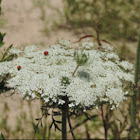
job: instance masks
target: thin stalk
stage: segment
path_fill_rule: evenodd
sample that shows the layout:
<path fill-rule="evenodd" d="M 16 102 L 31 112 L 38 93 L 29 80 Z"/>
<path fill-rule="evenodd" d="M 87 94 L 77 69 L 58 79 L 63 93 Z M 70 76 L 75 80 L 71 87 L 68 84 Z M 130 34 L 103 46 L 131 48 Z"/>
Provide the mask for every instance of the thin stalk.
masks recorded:
<path fill-rule="evenodd" d="M 65 103 L 62 107 L 62 140 L 66 140 L 67 138 L 67 124 L 66 126 L 67 122 L 67 97 L 66 96 L 64 97 Z"/>
<path fill-rule="evenodd" d="M 135 73 L 134 80 L 136 87 L 138 83 L 139 78 L 138 80 L 140 68 L 140 32 L 139 30 L 139 35 L 137 48 L 136 52 L 135 65 Z"/>
<path fill-rule="evenodd" d="M 136 92 L 134 91 L 132 92 L 133 96 L 131 100 L 131 131 L 130 135 L 131 139 L 135 139 L 135 135 L 136 121 L 136 94 L 135 96 Z"/>
<path fill-rule="evenodd" d="M 98 24 L 94 26 L 96 26 L 95 29 L 97 37 L 97 42 L 99 46 L 103 46 L 102 45 L 100 41 L 100 37 L 99 28 L 99 23 L 96 23 Z"/>
<path fill-rule="evenodd" d="M 107 126 L 106 121 L 104 116 L 103 107 L 102 105 L 101 107 L 101 115 L 104 127 L 104 130 L 105 140 L 107 140 L 107 134 L 108 136 L 107 131 Z"/>
<path fill-rule="evenodd" d="M 135 135 L 136 123 L 136 97 L 138 93 L 137 89 L 138 87 L 139 74 L 140 68 L 140 33 L 139 31 L 138 43 L 136 52 L 135 65 L 135 70 L 134 81 L 135 87 L 132 93 L 133 94 L 131 102 L 131 133 L 130 137 L 131 139 L 135 139 Z"/>
<path fill-rule="evenodd" d="M 76 128 L 81 126 L 83 124 L 90 120 L 95 119 L 93 118 L 97 117 L 97 115 L 94 115 L 89 118 L 91 119 L 88 118 L 79 123 L 72 128 L 72 130 L 76 129 Z M 70 132 L 70 131 L 69 130 L 69 132 Z"/>
<path fill-rule="evenodd" d="M 72 133 L 73 140 L 75 140 L 75 136 L 73 132 L 73 130 L 70 119 L 69 114 L 68 115 L 68 121 L 70 129 L 71 135 Z"/>
<path fill-rule="evenodd" d="M 74 75 L 77 70 L 79 66 L 78 64 L 74 71 L 72 75 L 73 77 Z"/>

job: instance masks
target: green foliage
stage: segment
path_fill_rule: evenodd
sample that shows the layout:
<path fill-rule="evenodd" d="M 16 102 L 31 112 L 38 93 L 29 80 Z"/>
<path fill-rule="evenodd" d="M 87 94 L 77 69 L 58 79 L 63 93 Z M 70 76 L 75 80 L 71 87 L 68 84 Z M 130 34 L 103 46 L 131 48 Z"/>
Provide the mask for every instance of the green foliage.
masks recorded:
<path fill-rule="evenodd" d="M 134 80 L 136 87 L 137 85 L 139 80 L 140 74 L 140 30 L 139 32 L 138 39 L 138 43 L 136 52 L 135 65 L 135 75 Z"/>
<path fill-rule="evenodd" d="M 81 53 L 75 52 L 75 54 L 74 54 L 77 65 L 80 66 L 85 65 L 88 60 L 88 54 L 87 56 L 84 52 L 83 54 L 83 51 L 79 52 Z"/>
<path fill-rule="evenodd" d="M 15 56 L 16 55 L 10 54 L 9 56 L 8 52 L 12 47 L 12 45 L 10 45 L 6 50 L 3 55 L 1 59 L 0 57 L 0 62 L 8 61 L 12 60 Z M 5 75 L 5 77 L 0 77 L 0 94 L 6 91 L 10 90 L 12 89 L 5 86 L 6 84 L 6 80 L 8 77 L 8 75 Z M 6 34 L 7 33 L 1 33 L 0 31 L 0 48 L 4 46 L 5 42 L 4 43 L 4 38 Z M 1 6 L 2 0 L 0 0 L 0 16 L 1 14 Z"/>
<path fill-rule="evenodd" d="M 11 90 L 12 89 L 5 86 L 6 82 L 6 78 L 9 76 L 5 76 L 0 82 L 0 94 L 4 93 L 3 92 Z"/>
<path fill-rule="evenodd" d="M 33 123 L 33 127 L 35 132 L 35 137 L 38 139 L 42 139 L 42 137 L 40 133 L 39 129 L 36 125 L 36 124 Z"/>
<path fill-rule="evenodd" d="M 132 95 L 131 108 L 131 139 L 135 139 L 136 135 L 135 133 L 136 129 L 136 112 L 137 114 L 136 110 L 137 104 L 136 104 L 137 102 L 136 101 L 138 93 L 138 85 L 140 74 L 140 33 L 139 31 L 138 39 L 138 43 L 136 52 L 135 65 L 135 70 L 134 81 L 135 87 L 132 92 L 133 96 Z"/>
<path fill-rule="evenodd" d="M 69 78 L 67 77 L 62 77 L 62 79 L 61 83 L 65 86 L 70 84 Z"/>
<path fill-rule="evenodd" d="M 16 55 L 10 54 L 9 56 L 8 52 L 12 47 L 14 45 L 10 45 L 6 50 L 3 55 L 1 59 L 0 58 L 0 62 L 8 61 L 12 60 L 15 56 Z M 1 33 L 0 31 L 0 48 L 4 46 L 5 42 L 3 41 L 6 34 L 7 33 Z"/>
<path fill-rule="evenodd" d="M 12 47 L 14 45 L 10 45 L 6 50 L 3 55 L 0 61 L 0 62 L 9 61 L 13 59 L 14 55 L 13 54 L 9 55 L 8 56 L 8 52 Z"/>
<path fill-rule="evenodd" d="M 5 140 L 5 139 L 2 133 L 0 135 L 0 140 Z"/>
<path fill-rule="evenodd" d="M 134 0 L 136 1 L 132 3 L 130 0 L 103 0 L 101 1 L 97 0 L 91 1 L 93 0 L 85 0 L 87 1 L 81 0 L 63 0 L 65 4 L 64 9 L 66 19 L 68 24 L 69 24 L 74 28 L 79 28 L 83 29 L 83 28 L 87 29 L 89 27 L 94 28 L 95 31 L 100 33 L 105 34 L 112 39 L 119 39 L 121 38 L 129 40 L 136 40 L 136 30 L 139 26 L 140 18 L 140 14 L 136 14 L 140 12 L 140 1 L 138 0 Z"/>
<path fill-rule="evenodd" d="M 8 52 L 12 47 L 12 45 L 10 45 L 6 50 L 3 55 L 1 59 L 0 57 L 0 62 L 9 61 L 11 60 L 16 56 L 12 54 L 8 54 Z M 6 91 L 7 91 L 11 90 L 12 89 L 5 86 L 6 84 L 6 80 L 8 77 L 8 75 L 5 75 L 5 77 L 0 77 L 0 94 Z M 3 41 L 6 34 L 7 33 L 1 33 L 0 31 L 0 48 L 4 46 L 5 42 Z"/>
<path fill-rule="evenodd" d="M 7 33 L 3 33 L 3 35 L 0 31 L 0 48 L 6 43 L 2 41 L 4 40 L 4 38 L 6 34 Z"/>

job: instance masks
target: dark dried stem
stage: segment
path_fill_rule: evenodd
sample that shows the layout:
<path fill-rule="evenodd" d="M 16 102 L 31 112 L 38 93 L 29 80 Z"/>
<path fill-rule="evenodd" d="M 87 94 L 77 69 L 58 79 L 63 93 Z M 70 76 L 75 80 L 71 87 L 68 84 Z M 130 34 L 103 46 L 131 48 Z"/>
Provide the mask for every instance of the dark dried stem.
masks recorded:
<path fill-rule="evenodd" d="M 97 115 L 95 115 L 91 116 L 91 117 L 84 120 L 73 127 L 72 130 L 76 129 L 76 128 L 81 126 L 83 124 L 90 120 L 95 119 L 93 118 L 97 117 Z"/>
<path fill-rule="evenodd" d="M 99 46 L 103 46 L 102 45 L 100 41 L 100 37 L 99 33 L 98 24 L 96 28 L 98 29 L 95 29 L 97 37 L 97 42 Z"/>
<path fill-rule="evenodd" d="M 75 136 L 73 130 L 70 119 L 69 114 L 68 115 L 68 121 L 70 129 L 71 134 L 74 140 L 75 140 Z"/>
<path fill-rule="evenodd" d="M 67 138 L 67 124 L 66 126 L 67 122 L 67 97 L 66 96 L 64 97 L 65 103 L 62 107 L 62 140 L 66 140 Z"/>
<path fill-rule="evenodd" d="M 104 117 L 103 106 L 101 106 L 101 115 L 104 127 L 104 130 L 105 140 L 107 140 L 107 125 L 106 121 Z"/>

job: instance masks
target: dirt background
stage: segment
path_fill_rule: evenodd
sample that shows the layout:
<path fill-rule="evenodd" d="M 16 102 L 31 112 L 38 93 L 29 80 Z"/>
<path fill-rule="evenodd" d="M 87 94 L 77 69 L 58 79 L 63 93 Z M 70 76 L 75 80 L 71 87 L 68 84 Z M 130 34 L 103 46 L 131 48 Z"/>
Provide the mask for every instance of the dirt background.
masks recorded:
<path fill-rule="evenodd" d="M 3 9 L 2 10 L 7 23 L 6 24 L 1 30 L 2 32 L 6 32 L 7 33 L 6 40 L 6 44 L 14 44 L 14 47 L 18 47 L 33 44 L 37 44 L 39 47 L 40 42 L 44 42 L 45 45 L 43 46 L 47 47 L 52 44 L 59 38 L 64 38 L 69 40 L 74 40 L 77 38 L 76 37 L 72 31 L 62 30 L 63 29 L 60 30 L 58 29 L 54 31 L 54 30 L 48 33 L 48 36 L 45 36 L 43 32 L 42 32 L 44 28 L 44 22 L 40 19 L 41 17 L 41 12 L 39 8 L 40 7 L 36 7 L 32 0 L 4 0 L 2 4 Z M 45 10 L 45 15 L 46 21 L 49 25 L 52 21 L 52 18 L 55 19 L 59 18 L 60 15 L 55 12 L 54 11 L 51 7 L 46 7 Z M 51 0 L 49 4 L 53 5 L 55 9 L 55 7 L 62 9 L 63 8 L 62 1 L 60 0 Z"/>

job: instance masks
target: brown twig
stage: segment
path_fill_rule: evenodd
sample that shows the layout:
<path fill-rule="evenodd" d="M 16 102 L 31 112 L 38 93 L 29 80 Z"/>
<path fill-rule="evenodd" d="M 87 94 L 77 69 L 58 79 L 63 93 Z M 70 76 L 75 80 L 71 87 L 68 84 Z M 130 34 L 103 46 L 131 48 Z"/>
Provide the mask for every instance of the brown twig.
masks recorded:
<path fill-rule="evenodd" d="M 75 140 L 75 134 L 74 136 L 73 130 L 70 119 L 69 114 L 68 114 L 67 118 L 68 116 L 68 122 L 70 129 L 70 131 L 74 140 Z"/>
<path fill-rule="evenodd" d="M 72 43 L 77 43 L 81 41 L 82 39 L 89 38 L 89 37 L 96 38 L 92 35 L 86 35 L 82 37 L 77 41 L 76 41 Z"/>
<path fill-rule="evenodd" d="M 73 77 L 74 75 L 77 70 L 79 66 L 78 64 L 74 71 L 72 75 Z"/>
<path fill-rule="evenodd" d="M 104 42 L 110 45 L 113 45 L 111 43 L 103 39 L 100 40 L 98 31 L 96 32 L 97 36 L 97 41 L 99 45 L 100 46 L 101 46 L 101 42 Z M 77 43 L 81 41 L 83 39 L 91 37 L 94 38 L 96 37 L 92 35 L 86 35 L 82 37 L 77 41 L 73 42 L 73 43 Z"/>
<path fill-rule="evenodd" d="M 112 45 L 111 43 L 103 39 L 101 41 L 109 44 Z"/>
<path fill-rule="evenodd" d="M 99 31 L 97 29 L 96 31 L 97 37 L 97 41 L 99 46 L 103 46 L 102 45 L 100 41 Z"/>
<path fill-rule="evenodd" d="M 105 136 L 105 140 L 107 140 L 107 125 L 106 121 L 104 117 L 103 106 L 101 106 L 101 115 L 104 127 Z"/>
<path fill-rule="evenodd" d="M 88 126 L 86 124 L 86 135 L 88 140 L 90 140 L 90 135 L 88 130 Z"/>
<path fill-rule="evenodd" d="M 89 118 L 91 119 L 88 118 L 84 120 L 80 123 L 76 124 L 73 128 L 73 130 L 85 123 L 90 120 L 95 118 L 96 117 L 98 116 L 96 115 L 94 115 Z"/>

